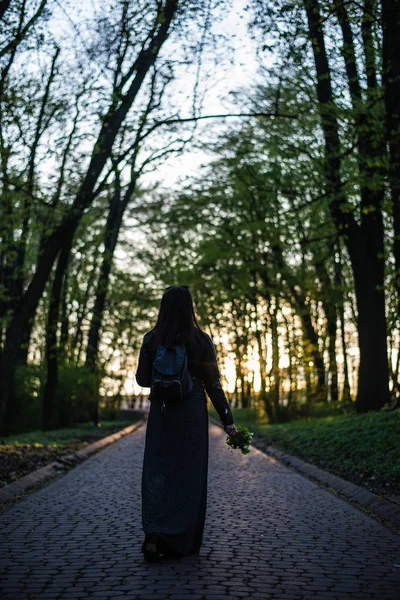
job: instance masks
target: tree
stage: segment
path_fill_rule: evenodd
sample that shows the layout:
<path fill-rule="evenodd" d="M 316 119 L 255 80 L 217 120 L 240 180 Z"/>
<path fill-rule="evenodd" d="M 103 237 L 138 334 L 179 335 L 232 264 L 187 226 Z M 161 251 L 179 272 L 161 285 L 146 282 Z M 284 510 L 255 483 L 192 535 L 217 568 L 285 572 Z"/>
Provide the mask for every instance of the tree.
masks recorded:
<path fill-rule="evenodd" d="M 177 0 L 166 0 L 165 4 L 157 4 L 149 31 L 143 31 L 145 40 L 136 57 L 124 73 L 121 59 L 117 59 L 112 98 L 106 112 L 102 117 L 100 130 L 94 145 L 87 171 L 80 184 L 73 203 L 60 221 L 47 236 L 38 259 L 35 272 L 29 285 L 17 305 L 8 328 L 1 362 L 0 385 L 0 423 L 4 423 L 2 431 L 6 431 L 5 410 L 13 403 L 15 366 L 19 345 L 24 331 L 35 313 L 55 261 L 63 247 L 70 245 L 83 214 L 93 201 L 95 194 L 95 187 L 112 151 L 113 145 L 123 123 L 136 98 L 151 67 L 155 62 L 162 46 L 169 36 L 171 24 L 178 10 Z"/>
<path fill-rule="evenodd" d="M 398 58 L 400 51 L 400 42 L 398 33 L 400 25 L 400 8 L 398 3 L 393 0 L 382 0 L 381 4 L 382 14 L 382 71 L 386 117 L 386 137 L 389 148 L 389 165 L 388 176 L 391 194 L 394 236 L 393 247 L 393 253 L 395 261 L 395 287 L 397 291 L 398 299 L 397 311 L 400 318 L 400 63 Z"/>
<path fill-rule="evenodd" d="M 159 201 L 154 201 L 154 192 L 150 204 L 144 203 L 142 208 L 141 227 L 145 228 L 148 249 L 139 255 L 151 272 L 163 274 L 163 281 L 190 281 L 195 293 L 209 309 L 203 311 L 206 322 L 229 335 L 232 351 L 235 355 L 236 373 L 242 405 L 248 406 L 246 364 L 252 340 L 258 346 L 262 386 L 261 395 L 267 413 L 272 421 L 281 417 L 283 376 L 280 364 L 281 324 L 286 322 L 281 309 L 291 306 L 301 327 L 304 365 L 310 401 L 326 398 L 326 370 L 321 341 L 322 334 L 315 312 L 315 304 L 322 300 L 332 341 L 330 350 L 331 389 L 337 398 L 336 333 L 336 298 L 326 282 L 327 267 L 321 256 L 329 260 L 324 249 L 334 230 L 323 194 L 319 196 L 320 210 L 315 200 L 306 203 L 302 193 L 317 196 L 313 184 L 319 185 L 321 179 L 315 174 L 306 179 L 303 163 L 286 172 L 286 163 L 293 165 L 292 154 L 298 154 L 298 149 L 282 144 L 282 139 L 293 140 L 291 129 L 296 129 L 296 123 L 266 124 L 261 118 L 255 125 L 247 124 L 219 139 L 212 147 L 216 158 L 199 178 L 190 178 L 180 193 L 159 192 Z M 271 337 L 271 366 L 267 369 L 266 343 L 262 340 L 268 330 Z M 290 367 L 293 373 L 295 351 L 291 348 Z M 323 236 L 313 240 L 314 226 Z M 303 226 L 299 225 L 298 210 L 303 212 Z M 258 308 L 263 316 L 263 326 L 257 316 Z M 315 280 L 319 273 L 320 284 L 316 287 Z M 334 274 L 333 260 L 328 268 Z"/>
<path fill-rule="evenodd" d="M 338 0 L 333 6 L 342 37 L 341 46 L 344 62 L 343 76 L 333 81 L 331 63 L 337 71 L 343 68 L 335 48 L 328 57 L 326 41 L 328 34 L 340 43 L 340 38 L 329 13 L 325 14 L 325 6 L 317 0 L 303 0 L 302 7 L 283 0 L 261 14 L 260 8 L 265 6 L 263 2 L 254 2 L 257 22 L 266 34 L 277 34 L 281 27 L 284 31 L 277 42 L 295 70 L 303 66 L 304 76 L 315 79 L 316 101 L 325 148 L 324 165 L 325 190 L 330 212 L 338 233 L 343 239 L 351 261 L 357 302 L 357 319 L 360 353 L 357 400 L 357 409 L 361 412 L 381 408 L 389 399 L 389 379 L 386 334 L 384 257 L 385 253 L 383 218 L 385 148 L 382 124 L 382 95 L 377 83 L 375 45 L 372 23 L 375 5 L 367 0 L 358 10 L 354 23 L 361 24 L 359 34 L 363 51 L 362 60 L 366 84 L 366 90 L 361 89 L 355 56 L 352 24 L 343 1 Z M 358 172 L 353 171 L 353 189 L 343 181 L 350 162 L 350 156 L 356 161 Z M 346 93 L 350 94 L 351 108 L 346 105 Z M 311 46 L 314 72 L 308 50 Z M 359 189 L 354 195 L 354 187 Z"/>

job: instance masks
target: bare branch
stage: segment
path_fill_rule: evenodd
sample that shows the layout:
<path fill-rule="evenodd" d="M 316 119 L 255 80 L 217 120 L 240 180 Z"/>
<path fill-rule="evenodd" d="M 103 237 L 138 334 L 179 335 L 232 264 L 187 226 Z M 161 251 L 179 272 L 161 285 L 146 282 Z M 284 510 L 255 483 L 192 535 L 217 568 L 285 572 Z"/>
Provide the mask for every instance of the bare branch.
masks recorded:
<path fill-rule="evenodd" d="M 144 134 L 141 139 L 141 140 L 148 136 L 155 130 L 161 126 L 189 122 L 196 122 L 200 120 L 219 118 L 242 117 L 260 117 L 275 118 L 279 117 L 293 119 L 299 118 L 297 114 L 273 112 L 255 112 L 253 113 L 233 113 L 210 115 L 205 115 L 196 117 L 182 118 L 168 119 L 161 121 L 156 121 Z"/>
<path fill-rule="evenodd" d="M 29 30 L 34 24 L 38 19 L 42 13 L 45 7 L 47 0 L 42 0 L 41 4 L 36 12 L 27 23 L 17 34 L 12 41 L 7 44 L 4 48 L 0 50 L 0 58 L 9 52 L 14 50 L 18 45 L 25 37 Z"/>
<path fill-rule="evenodd" d="M 11 2 L 11 0 L 0 0 L 0 19 L 2 19 Z"/>

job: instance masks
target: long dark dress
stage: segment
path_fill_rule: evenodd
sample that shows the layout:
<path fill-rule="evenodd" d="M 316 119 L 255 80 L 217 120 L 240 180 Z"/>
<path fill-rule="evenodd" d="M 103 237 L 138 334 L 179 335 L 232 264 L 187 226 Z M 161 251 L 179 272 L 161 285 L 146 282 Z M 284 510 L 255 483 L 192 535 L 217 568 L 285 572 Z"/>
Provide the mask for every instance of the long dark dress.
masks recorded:
<path fill-rule="evenodd" d="M 198 330 L 195 339 L 187 345 L 188 369 L 194 380 L 192 392 L 186 400 L 166 407 L 163 414 L 160 403 L 150 397 L 150 409 L 147 422 L 142 477 L 142 527 L 145 534 L 155 532 L 167 545 L 183 554 L 197 554 L 202 544 L 207 502 L 207 487 L 209 440 L 206 392 L 209 396 L 223 424 L 228 425 L 234 422 L 233 416 L 222 388 L 214 344 L 209 335 Z M 157 347 L 153 340 L 153 335 L 151 331 L 144 336 L 136 376 L 137 383 L 144 387 L 150 387 L 152 367 Z"/>

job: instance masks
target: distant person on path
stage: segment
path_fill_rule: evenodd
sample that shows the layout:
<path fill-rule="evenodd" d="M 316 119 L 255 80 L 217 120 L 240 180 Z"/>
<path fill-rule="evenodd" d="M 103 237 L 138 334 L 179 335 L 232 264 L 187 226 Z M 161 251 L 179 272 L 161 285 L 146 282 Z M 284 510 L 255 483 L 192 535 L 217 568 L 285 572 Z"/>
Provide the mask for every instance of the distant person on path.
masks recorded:
<path fill-rule="evenodd" d="M 225 431 L 229 435 L 237 434 L 233 416 L 221 385 L 215 348 L 211 337 L 198 326 L 194 311 L 192 296 L 187 286 L 170 286 L 164 291 L 156 324 L 143 338 L 136 375 L 137 382 L 140 386 L 152 388 L 149 398 L 150 404 L 146 433 L 142 477 L 142 526 L 145 536 L 142 546 L 142 551 L 146 560 L 158 560 L 163 556 L 180 556 L 199 553 L 202 543 L 206 512 L 209 441 L 209 423 L 206 398 L 207 393 L 219 415 Z M 169 356 L 183 356 L 186 348 L 187 368 L 193 382 L 192 390 L 185 398 L 178 398 L 171 403 L 162 403 L 153 393 L 152 383 L 153 365 L 160 344 L 161 348 L 171 348 Z"/>

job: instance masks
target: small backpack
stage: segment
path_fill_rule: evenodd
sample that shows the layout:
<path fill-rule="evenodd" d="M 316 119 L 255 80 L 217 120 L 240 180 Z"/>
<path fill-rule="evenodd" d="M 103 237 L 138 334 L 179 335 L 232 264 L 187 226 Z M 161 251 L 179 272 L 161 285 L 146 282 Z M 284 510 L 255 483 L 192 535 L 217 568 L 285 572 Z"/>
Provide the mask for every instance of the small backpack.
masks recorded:
<path fill-rule="evenodd" d="M 163 345 L 159 343 L 157 350 L 152 369 L 151 392 L 151 396 L 162 403 L 162 410 L 164 411 L 167 404 L 176 404 L 185 399 L 191 391 L 193 386 L 193 380 L 188 370 L 188 363 L 186 347 L 179 344 L 173 348 L 167 348 Z"/>

